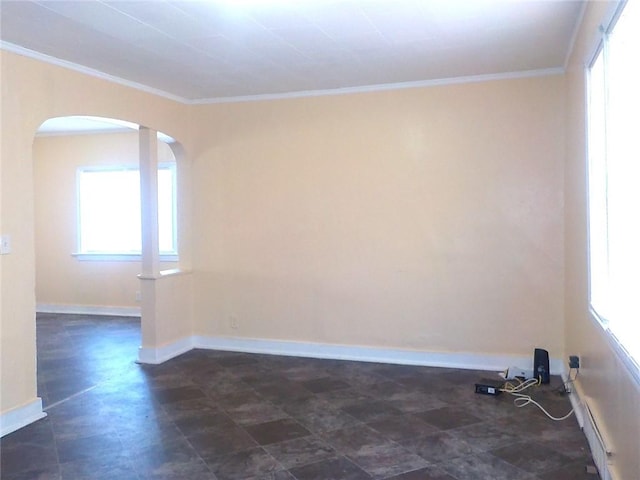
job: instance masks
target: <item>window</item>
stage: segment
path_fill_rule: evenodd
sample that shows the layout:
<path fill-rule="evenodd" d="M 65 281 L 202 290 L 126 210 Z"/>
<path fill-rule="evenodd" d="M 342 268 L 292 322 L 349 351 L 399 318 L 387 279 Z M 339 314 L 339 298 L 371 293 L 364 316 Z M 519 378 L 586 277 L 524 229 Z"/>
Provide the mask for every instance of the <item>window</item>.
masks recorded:
<path fill-rule="evenodd" d="M 139 169 L 130 167 L 113 168 L 103 167 L 83 167 L 78 170 L 78 255 L 84 258 L 99 259 L 138 258 L 141 253 L 141 223 L 140 182 Z M 177 253 L 176 242 L 176 225 L 175 164 L 161 164 L 158 168 L 158 199 L 159 245 L 162 260 L 174 260 Z"/>
<path fill-rule="evenodd" d="M 640 43 L 640 2 L 629 1 L 615 23 L 605 31 L 601 46 L 589 68 L 589 221 L 590 297 L 591 309 L 637 367 L 640 362 L 640 59 L 636 48 Z"/>

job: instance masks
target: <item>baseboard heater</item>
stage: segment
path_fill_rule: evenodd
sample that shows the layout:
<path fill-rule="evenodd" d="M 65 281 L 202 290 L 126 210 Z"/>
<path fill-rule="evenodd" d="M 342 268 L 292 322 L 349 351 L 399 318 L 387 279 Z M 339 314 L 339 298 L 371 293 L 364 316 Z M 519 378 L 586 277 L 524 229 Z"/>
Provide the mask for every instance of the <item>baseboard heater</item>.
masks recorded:
<path fill-rule="evenodd" d="M 583 403 L 584 422 L 583 427 L 584 434 L 588 442 L 595 465 L 599 473 L 601 480 L 617 480 L 612 477 L 609 466 L 611 463 L 612 451 L 608 446 L 601 432 L 593 415 L 588 399 L 585 399 Z"/>

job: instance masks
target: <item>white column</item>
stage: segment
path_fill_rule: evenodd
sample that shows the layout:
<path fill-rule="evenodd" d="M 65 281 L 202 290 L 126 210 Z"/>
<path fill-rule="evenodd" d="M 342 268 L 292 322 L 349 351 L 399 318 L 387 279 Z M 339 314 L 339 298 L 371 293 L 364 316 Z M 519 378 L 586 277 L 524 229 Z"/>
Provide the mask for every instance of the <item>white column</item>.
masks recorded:
<path fill-rule="evenodd" d="M 158 147 L 157 132 L 141 125 L 139 129 L 140 165 L 140 176 L 142 247 L 142 267 L 141 278 L 157 278 L 160 274 L 159 241 L 158 210 L 158 181 L 157 177 L 158 163 Z"/>

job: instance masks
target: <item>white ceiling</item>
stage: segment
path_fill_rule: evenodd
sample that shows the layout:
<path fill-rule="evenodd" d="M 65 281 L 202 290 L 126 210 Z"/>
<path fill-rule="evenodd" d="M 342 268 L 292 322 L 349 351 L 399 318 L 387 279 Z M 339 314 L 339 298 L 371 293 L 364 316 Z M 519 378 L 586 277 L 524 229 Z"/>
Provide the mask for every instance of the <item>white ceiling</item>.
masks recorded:
<path fill-rule="evenodd" d="M 47 55 L 55 63 L 61 60 L 83 70 L 90 69 L 172 98 L 194 103 L 228 99 L 282 96 L 331 90 L 385 87 L 477 76 L 536 74 L 563 68 L 584 2 L 571 0 L 232 0 L 184 1 L 177 0 L 109 1 L 86 0 L 59 1 L 0 0 L 2 48 L 34 56 Z"/>

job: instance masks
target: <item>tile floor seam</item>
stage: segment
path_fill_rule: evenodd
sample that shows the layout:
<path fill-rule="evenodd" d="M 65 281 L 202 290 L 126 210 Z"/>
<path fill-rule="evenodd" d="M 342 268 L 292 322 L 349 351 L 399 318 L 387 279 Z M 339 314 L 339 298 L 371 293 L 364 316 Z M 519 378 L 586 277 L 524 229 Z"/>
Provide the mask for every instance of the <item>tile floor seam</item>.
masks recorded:
<path fill-rule="evenodd" d="M 177 425 L 176 426 L 176 427 L 183 437 L 185 442 L 195 451 L 198 458 L 207 468 L 213 476 L 215 480 L 216 478 L 215 474 L 206 460 L 202 457 L 200 452 L 198 450 L 191 442 L 187 436 L 183 433 Z M 171 422 L 175 425 L 173 421 Z"/>
<path fill-rule="evenodd" d="M 62 439 L 85 438 L 116 431 L 117 453 L 103 460 L 108 464 L 92 473 L 122 472 L 140 480 L 147 479 L 146 464 L 158 466 L 156 474 L 166 480 L 176 478 L 179 472 L 193 472 L 193 480 L 216 478 L 216 471 L 226 472 L 220 480 L 266 480 L 258 474 L 278 469 L 277 479 L 340 478 L 339 469 L 346 469 L 346 478 L 372 478 L 394 480 L 412 472 L 447 472 L 449 480 L 490 480 L 480 472 L 495 472 L 498 479 L 516 471 L 524 479 L 539 480 L 548 474 L 596 480 L 581 473 L 587 460 L 583 436 L 576 423 L 551 424 L 533 410 L 514 412 L 504 410 L 510 405 L 475 395 L 472 390 L 474 378 L 487 372 L 289 357 L 196 349 L 159 365 L 140 365 L 126 359 L 138 351 L 139 321 L 54 314 L 38 320 L 39 390 L 48 411 L 43 427 L 24 427 L 43 448 L 53 448 L 45 470 L 57 478 L 90 467 L 105 446 L 82 446 L 88 454 L 70 451 L 75 442 L 60 443 Z M 568 448 L 546 458 L 521 456 L 517 448 L 507 448 L 515 441 L 528 449 L 533 442 L 547 449 Z M 138 463 L 131 445 L 139 444 L 150 456 L 155 444 L 165 451 Z M 568 401 L 541 390 L 540 394 L 559 409 Z M 108 416 L 99 421 L 91 418 L 91 401 L 100 404 L 95 414 Z M 12 456 L 16 475 L 26 465 Z M 233 401 L 239 406 L 245 398 L 249 407 L 233 412 Z M 61 447 L 72 463 L 60 464 Z M 252 462 L 243 476 L 242 459 Z M 30 439 L 28 434 L 11 435 L 6 438 Z M 264 434 L 261 444 L 249 431 Z M 251 428 L 275 421 L 275 427 Z M 238 432 L 231 444 L 226 432 Z M 12 452 L 19 455 L 21 444 L 17 441 Z M 321 473 L 323 468 L 333 469 L 334 475 Z M 233 463 L 219 471 L 225 459 Z M 116 427 L 108 422 L 130 422 Z"/>

